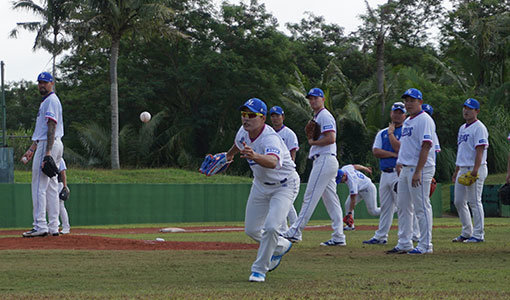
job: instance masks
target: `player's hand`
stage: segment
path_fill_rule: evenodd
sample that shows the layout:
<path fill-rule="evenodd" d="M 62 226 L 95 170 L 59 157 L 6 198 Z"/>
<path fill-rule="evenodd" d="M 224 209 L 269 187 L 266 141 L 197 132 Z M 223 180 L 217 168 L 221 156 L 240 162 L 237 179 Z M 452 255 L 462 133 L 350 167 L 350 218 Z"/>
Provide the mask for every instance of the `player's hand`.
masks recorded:
<path fill-rule="evenodd" d="M 372 167 L 367 167 L 367 172 L 370 174 L 372 174 Z"/>
<path fill-rule="evenodd" d="M 417 186 L 421 185 L 421 174 L 419 172 L 415 172 L 413 175 L 412 180 L 412 187 L 419 187 Z"/>
<path fill-rule="evenodd" d="M 240 151 L 241 155 L 241 158 L 246 158 L 252 160 L 254 160 L 257 155 L 257 154 L 249 145 L 248 147 L 244 141 L 243 144 L 244 148 Z"/>
<path fill-rule="evenodd" d="M 454 172 L 452 176 L 452 183 L 455 183 L 457 179 L 458 172 Z"/>
<path fill-rule="evenodd" d="M 402 165 L 401 164 L 397 164 L 395 168 L 397 173 L 397 176 L 399 176 L 402 168 Z"/>
<path fill-rule="evenodd" d="M 393 123 L 389 123 L 388 130 L 388 135 L 394 134 L 395 126 L 395 124 Z"/>
<path fill-rule="evenodd" d="M 478 174 L 478 170 L 474 171 L 476 170 L 472 170 L 471 173 L 471 174 L 473 177 L 477 177 Z"/>

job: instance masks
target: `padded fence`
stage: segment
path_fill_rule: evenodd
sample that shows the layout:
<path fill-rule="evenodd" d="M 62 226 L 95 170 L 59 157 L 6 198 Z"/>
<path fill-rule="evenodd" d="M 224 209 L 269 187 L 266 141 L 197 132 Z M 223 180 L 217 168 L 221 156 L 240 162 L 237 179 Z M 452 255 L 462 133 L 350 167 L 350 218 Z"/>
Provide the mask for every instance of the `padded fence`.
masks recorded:
<path fill-rule="evenodd" d="M 70 184 L 71 195 L 66 204 L 72 226 L 85 225 L 131 224 L 156 223 L 244 221 L 246 203 L 250 190 L 251 184 Z M 0 184 L 0 227 L 4 228 L 15 227 L 30 227 L 32 223 L 32 205 L 30 184 Z M 441 189 L 439 184 L 432 198 L 432 202 L 434 217 L 441 217 Z M 328 220 L 329 216 L 321 200 L 311 219 L 316 220 Z M 356 218 L 360 219 L 377 217 L 370 216 L 367 211 L 363 200 L 356 207 Z M 343 208 L 348 194 L 347 187 L 342 183 L 338 188 L 338 193 Z M 301 184 L 300 191 L 295 203 L 296 210 L 299 212 L 307 184 Z"/>
<path fill-rule="evenodd" d="M 502 185 L 484 185 L 482 193 L 482 203 L 485 217 L 510 217 L 510 206 L 501 204 L 498 197 L 498 190 Z M 457 214 L 457 211 L 454 202 L 454 185 L 450 185 L 450 208 L 452 213 Z"/>

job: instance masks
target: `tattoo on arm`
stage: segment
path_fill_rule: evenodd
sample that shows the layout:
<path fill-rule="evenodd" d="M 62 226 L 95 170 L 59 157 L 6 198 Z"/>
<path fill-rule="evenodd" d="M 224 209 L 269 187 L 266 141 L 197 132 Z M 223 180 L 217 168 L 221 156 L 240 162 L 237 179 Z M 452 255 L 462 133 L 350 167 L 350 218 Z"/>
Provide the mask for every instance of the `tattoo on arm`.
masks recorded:
<path fill-rule="evenodd" d="M 49 118 L 47 125 L 48 125 L 47 138 L 46 152 L 51 152 L 55 139 L 56 126 L 56 122 L 50 119 Z"/>

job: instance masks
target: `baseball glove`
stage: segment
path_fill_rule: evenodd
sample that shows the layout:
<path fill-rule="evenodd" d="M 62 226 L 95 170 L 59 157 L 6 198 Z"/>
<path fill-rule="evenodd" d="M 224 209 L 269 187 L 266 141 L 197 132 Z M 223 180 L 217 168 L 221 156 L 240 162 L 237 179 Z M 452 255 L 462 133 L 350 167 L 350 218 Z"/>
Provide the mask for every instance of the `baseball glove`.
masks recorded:
<path fill-rule="evenodd" d="M 59 198 L 64 201 L 66 201 L 68 199 L 70 192 L 69 188 L 68 188 L 64 186 L 60 192 L 59 194 Z"/>
<path fill-rule="evenodd" d="M 498 191 L 498 197 L 502 205 L 510 205 L 510 184 L 506 184 L 502 186 L 501 186 Z"/>
<path fill-rule="evenodd" d="M 214 155 L 214 156 L 210 154 L 206 155 L 206 156 L 199 170 L 199 172 L 206 175 L 206 176 L 210 176 L 223 171 L 228 168 L 228 167 L 232 161 L 228 161 L 226 157 L 226 152 L 222 152 L 224 153 L 219 153 Z"/>
<path fill-rule="evenodd" d="M 43 157 L 44 166 L 42 168 L 42 172 L 51 178 L 55 176 L 59 173 L 59 171 L 53 158 L 49 155 Z"/>
<path fill-rule="evenodd" d="M 307 139 L 311 139 L 316 140 L 318 139 L 321 133 L 320 125 L 316 122 L 314 120 L 310 120 L 306 125 L 305 127 L 305 131 L 307 138 Z"/>
<path fill-rule="evenodd" d="M 471 172 L 468 172 L 463 174 L 458 178 L 458 183 L 463 184 L 461 185 L 469 186 L 475 182 L 478 178 L 478 173 L 476 177 L 471 174 Z"/>
<path fill-rule="evenodd" d="M 350 227 L 354 224 L 354 220 L 352 214 L 347 214 L 343 219 L 343 221 L 346 225 Z"/>
<path fill-rule="evenodd" d="M 436 189 L 437 185 L 437 180 L 436 182 L 435 178 L 432 178 L 430 189 L 429 197 L 431 197 Z"/>

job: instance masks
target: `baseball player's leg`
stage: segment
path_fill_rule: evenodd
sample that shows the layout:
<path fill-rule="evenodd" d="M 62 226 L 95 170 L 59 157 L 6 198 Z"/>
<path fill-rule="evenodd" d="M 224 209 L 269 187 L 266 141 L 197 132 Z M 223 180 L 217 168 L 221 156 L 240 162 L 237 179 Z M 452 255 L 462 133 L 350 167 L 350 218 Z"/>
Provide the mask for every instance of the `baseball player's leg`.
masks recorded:
<path fill-rule="evenodd" d="M 58 181 L 56 176 L 51 178 L 50 177 L 46 193 L 47 205 L 49 234 L 58 234 L 59 222 L 59 200 Z M 55 161 L 58 167 L 60 164 L 62 159 L 63 149 L 63 145 L 60 139 L 56 139 L 52 148 L 51 155 Z"/>
<path fill-rule="evenodd" d="M 361 197 L 365 202 L 366 207 L 369 214 L 373 216 L 379 216 L 381 212 L 381 208 L 377 206 L 377 189 L 373 183 L 365 190 L 359 192 Z"/>
<path fill-rule="evenodd" d="M 396 172 L 388 173 L 382 172 L 379 187 L 380 208 L 381 210 L 378 230 L 374 233 L 374 238 L 378 240 L 387 240 L 389 231 L 391 227 L 392 222 L 396 204 L 397 195 L 393 189 L 394 185 L 398 178 Z"/>
<path fill-rule="evenodd" d="M 472 212 L 473 218 L 474 227 L 472 237 L 480 240 L 484 240 L 484 211 L 483 206 L 481 200 L 484 182 L 487 176 L 488 171 L 486 165 L 481 165 L 478 173 L 479 177 L 475 183 L 468 187 L 468 191 L 466 197 Z"/>
<path fill-rule="evenodd" d="M 433 220 L 432 213 L 432 209 L 429 196 L 431 181 L 435 171 L 435 167 L 424 167 L 422 173 L 422 184 L 416 187 L 412 187 L 411 192 L 411 196 L 414 206 L 415 212 L 417 216 L 420 230 L 420 238 L 416 248 L 423 252 L 433 252 L 432 239 L 432 224 Z"/>
<path fill-rule="evenodd" d="M 411 187 L 412 177 L 414 172 L 414 168 L 408 167 L 403 167 L 399 177 L 398 186 L 397 197 L 398 217 L 399 237 L 397 245 L 397 248 L 401 250 L 410 250 L 413 248 L 412 239 L 411 241 L 412 235 L 413 218 L 414 210 L 413 203 L 411 199 Z"/>
<path fill-rule="evenodd" d="M 288 221 L 291 226 L 297 219 L 297 212 L 294 206 L 295 205 L 291 205 L 289 212 L 287 216 Z"/>
<path fill-rule="evenodd" d="M 465 238 L 470 238 L 473 232 L 473 228 L 471 218 L 471 216 L 466 199 L 469 193 L 468 189 L 469 188 L 459 183 L 458 182 L 458 177 L 463 174 L 467 172 L 467 168 L 461 168 L 458 173 L 454 189 L 454 202 L 462 227 L 461 236 Z"/>
<path fill-rule="evenodd" d="M 322 197 L 324 205 L 332 221 L 332 227 L 333 231 L 332 236 L 332 240 L 335 242 L 345 242 L 345 235 L 343 231 L 343 227 L 342 210 L 336 190 L 337 185 L 334 179 L 331 179 L 329 183 L 324 192 Z"/>
<path fill-rule="evenodd" d="M 329 178 L 335 178 L 338 167 L 338 163 L 335 157 L 330 155 L 322 155 L 314 160 L 312 169 L 309 178 L 304 196 L 303 203 L 297 219 L 290 228 L 284 235 L 290 239 L 301 240 L 302 238 L 302 232 L 312 215 L 326 187 L 329 182 Z M 336 170 L 332 171 L 334 166 L 327 165 L 333 163 L 332 160 L 328 160 L 329 157 L 332 157 L 336 163 Z"/>
<path fill-rule="evenodd" d="M 260 242 L 262 235 L 262 228 L 269 209 L 269 200 L 262 187 L 262 183 L 254 182 L 252 185 L 246 207 L 245 214 L 245 233 L 250 237 L 256 241 Z"/>
<path fill-rule="evenodd" d="M 414 213 L 413 220 L 413 229 L 412 240 L 415 241 L 419 241 L 421 236 L 419 224 L 416 213 L 415 215 Z"/>
<path fill-rule="evenodd" d="M 67 211 L 65 207 L 65 201 L 61 200 L 59 200 L 59 208 L 60 216 L 62 227 L 62 233 L 66 234 L 70 233 L 70 226 L 69 219 Z"/>
<path fill-rule="evenodd" d="M 48 226 L 46 218 L 46 191 L 49 181 L 49 177 L 42 172 L 41 167 L 43 159 L 46 146 L 46 141 L 39 141 L 38 146 L 33 158 L 32 173 L 32 190 L 33 212 L 33 218 L 34 220 L 33 227 L 36 231 L 41 232 L 48 232 Z"/>
<path fill-rule="evenodd" d="M 294 196 L 294 192 L 298 184 L 296 180 L 293 180 L 293 182 L 289 182 L 286 186 L 278 186 L 269 188 L 270 191 L 268 196 L 265 200 L 267 209 L 267 213 L 263 221 L 263 226 L 261 232 L 260 245 L 257 253 L 257 257 L 252 266 L 250 271 L 264 274 L 268 271 L 271 258 L 272 255 L 281 255 L 288 247 L 289 242 L 279 235 L 278 229 L 285 218 Z"/>

